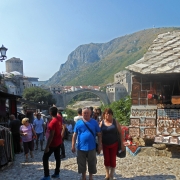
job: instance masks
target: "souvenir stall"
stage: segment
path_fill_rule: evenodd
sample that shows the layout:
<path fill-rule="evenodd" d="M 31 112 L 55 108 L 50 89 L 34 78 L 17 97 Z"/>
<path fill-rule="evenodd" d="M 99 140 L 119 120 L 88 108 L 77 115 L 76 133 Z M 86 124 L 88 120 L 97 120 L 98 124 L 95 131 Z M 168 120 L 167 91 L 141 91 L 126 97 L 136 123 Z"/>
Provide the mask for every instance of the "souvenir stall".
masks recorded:
<path fill-rule="evenodd" d="M 155 138 L 156 132 L 156 106 L 157 100 L 152 98 L 148 98 L 148 94 L 152 94 L 155 90 L 155 85 L 157 90 L 158 88 L 157 83 L 153 82 L 151 82 L 150 78 L 146 77 L 142 77 L 141 75 L 134 75 L 132 78 L 132 90 L 131 94 L 132 102 L 131 113 L 130 118 L 129 135 L 132 137 L 139 137 L 144 139 L 146 143 L 147 146 L 149 142 L 153 142 L 151 140 Z"/>
<path fill-rule="evenodd" d="M 139 136 L 145 139 L 151 139 L 156 142 L 162 143 L 173 144 L 180 144 L 180 77 L 180 32 L 176 31 L 168 32 L 163 34 L 159 34 L 142 58 L 127 67 L 126 68 L 132 72 L 132 93 L 131 95 L 132 99 L 131 118 L 130 120 L 131 124 L 129 130 L 129 134 L 132 136 Z"/>
<path fill-rule="evenodd" d="M 5 141 L 5 142 L 4 146 L 0 146 L 0 168 L 5 165 L 9 162 L 13 161 L 14 156 L 12 139 L 12 135 L 8 128 L 9 119 L 9 115 L 12 114 L 14 114 L 17 118 L 17 103 L 16 99 L 21 96 L 18 96 L 2 92 L 0 92 L 0 139 L 4 139 Z"/>
<path fill-rule="evenodd" d="M 146 142 L 152 138 L 153 142 L 173 144 L 180 144 L 180 74 L 172 74 L 166 75 L 168 74 L 158 75 L 142 75 L 134 73 L 132 80 L 133 84 L 132 85 L 132 95 L 131 93 L 132 101 L 132 106 L 131 111 L 129 132 L 130 136 L 135 137 L 139 137 L 143 138 Z"/>

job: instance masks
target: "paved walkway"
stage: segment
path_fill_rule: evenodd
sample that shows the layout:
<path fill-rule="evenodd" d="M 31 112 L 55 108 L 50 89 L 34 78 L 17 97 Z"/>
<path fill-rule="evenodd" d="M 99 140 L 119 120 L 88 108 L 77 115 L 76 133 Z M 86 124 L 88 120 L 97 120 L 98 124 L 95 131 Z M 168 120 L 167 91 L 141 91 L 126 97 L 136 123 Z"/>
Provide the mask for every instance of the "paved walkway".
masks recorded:
<path fill-rule="evenodd" d="M 117 180 L 176 180 L 180 180 L 180 159 L 173 158 L 157 157 L 139 156 L 133 157 L 128 155 L 125 159 L 117 159 L 117 163 L 116 174 L 115 176 Z M 16 155 L 13 165 L 6 169 L 0 172 L 0 180 L 40 180 L 43 176 L 43 172 L 42 159 L 43 153 L 39 150 L 34 151 L 34 160 L 24 164 L 24 158 L 23 154 Z M 80 176 L 77 172 L 77 167 L 75 154 L 71 153 L 71 144 L 70 140 L 65 142 L 66 152 L 66 158 L 62 160 L 61 167 L 61 180 L 79 180 Z M 105 176 L 104 175 L 103 157 L 102 154 L 97 156 L 98 158 L 98 165 L 97 163 L 98 173 L 94 176 L 94 180 L 103 180 Z M 50 159 L 50 164 L 49 162 L 50 170 L 50 174 L 53 174 L 55 166 L 53 154 Z"/>

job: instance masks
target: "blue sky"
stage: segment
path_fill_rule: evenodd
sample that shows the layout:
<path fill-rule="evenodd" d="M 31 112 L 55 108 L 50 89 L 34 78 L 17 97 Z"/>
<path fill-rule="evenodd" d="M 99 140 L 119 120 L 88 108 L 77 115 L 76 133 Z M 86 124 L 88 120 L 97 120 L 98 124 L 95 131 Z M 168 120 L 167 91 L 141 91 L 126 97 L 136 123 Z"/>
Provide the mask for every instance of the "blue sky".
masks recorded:
<path fill-rule="evenodd" d="M 180 27 L 180 13 L 179 9 L 180 5 L 180 0 L 98 0 L 5 0 L 0 2 L 0 45 L 2 44 L 8 48 L 7 55 L 8 59 L 14 57 L 22 59 L 24 63 L 24 73 L 26 76 L 39 77 L 39 80 L 48 80 L 54 73 L 58 71 L 61 64 L 66 62 L 68 55 L 80 45 L 91 43 L 102 43 L 107 42 L 115 38 L 141 30 L 156 27 Z M 5 71 L 5 62 L 0 62 L 0 72 Z"/>

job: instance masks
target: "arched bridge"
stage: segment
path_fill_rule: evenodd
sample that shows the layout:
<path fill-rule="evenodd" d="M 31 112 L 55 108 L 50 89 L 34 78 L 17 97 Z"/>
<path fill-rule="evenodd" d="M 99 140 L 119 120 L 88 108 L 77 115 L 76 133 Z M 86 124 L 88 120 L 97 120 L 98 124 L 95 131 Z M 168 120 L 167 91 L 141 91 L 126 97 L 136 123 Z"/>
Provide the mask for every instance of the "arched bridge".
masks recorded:
<path fill-rule="evenodd" d="M 98 96 L 103 103 L 104 104 L 109 104 L 110 102 L 106 93 L 101 91 L 99 91 L 88 89 L 84 89 L 76 91 L 75 91 L 62 94 L 53 94 L 54 99 L 56 99 L 56 106 L 59 107 L 63 107 L 65 108 L 72 99 L 77 95 L 81 93 L 88 92 L 92 93 Z"/>

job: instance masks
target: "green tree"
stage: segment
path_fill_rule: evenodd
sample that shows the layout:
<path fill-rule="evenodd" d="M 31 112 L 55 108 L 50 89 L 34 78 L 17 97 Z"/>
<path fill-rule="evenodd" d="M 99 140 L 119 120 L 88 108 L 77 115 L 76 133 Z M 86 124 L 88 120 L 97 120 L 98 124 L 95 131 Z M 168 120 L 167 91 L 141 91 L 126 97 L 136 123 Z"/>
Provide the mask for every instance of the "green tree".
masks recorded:
<path fill-rule="evenodd" d="M 131 108 L 131 100 L 130 96 L 126 96 L 128 97 L 123 98 L 118 101 L 116 101 L 112 103 L 109 105 L 101 106 L 102 111 L 104 111 L 106 107 L 107 108 L 111 108 L 113 112 L 113 114 L 116 120 L 117 120 L 121 123 L 119 124 L 125 125 L 129 125 L 130 114 Z"/>
<path fill-rule="evenodd" d="M 65 111 L 67 115 L 67 120 L 73 120 L 76 115 L 77 117 L 77 111 L 70 109 L 66 108 Z"/>
<path fill-rule="evenodd" d="M 29 87 L 31 88 L 26 88 L 23 92 L 23 98 L 28 100 L 30 101 L 37 102 L 35 103 L 42 102 L 42 100 L 45 104 L 52 105 L 56 103 L 56 100 L 55 100 L 50 92 L 46 90 L 42 89 L 38 87 Z"/>

